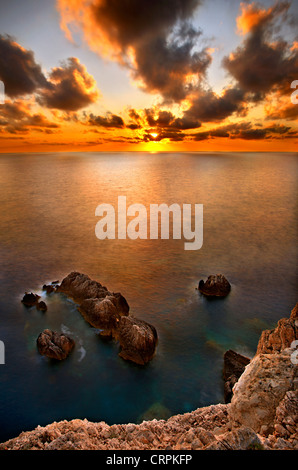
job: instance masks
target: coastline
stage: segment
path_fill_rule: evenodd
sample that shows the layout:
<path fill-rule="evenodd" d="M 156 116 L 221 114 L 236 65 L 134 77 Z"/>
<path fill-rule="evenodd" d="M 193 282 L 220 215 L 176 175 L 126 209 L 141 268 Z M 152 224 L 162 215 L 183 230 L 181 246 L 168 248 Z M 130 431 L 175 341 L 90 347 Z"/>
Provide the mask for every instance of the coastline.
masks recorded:
<path fill-rule="evenodd" d="M 264 331 L 261 335 L 256 353 L 233 388 L 232 403 L 211 405 L 188 413 L 175 415 L 166 420 L 144 421 L 140 424 L 129 423 L 124 425 L 108 425 L 104 422 L 94 423 L 87 420 L 76 419 L 68 421 L 55 422 L 43 427 L 39 426 L 32 431 L 22 432 L 19 436 L 0 444 L 0 450 L 260 450 L 298 450 L 298 368 L 295 347 L 298 336 L 298 302 L 293 309 L 289 318 L 282 318 L 275 329 Z"/>

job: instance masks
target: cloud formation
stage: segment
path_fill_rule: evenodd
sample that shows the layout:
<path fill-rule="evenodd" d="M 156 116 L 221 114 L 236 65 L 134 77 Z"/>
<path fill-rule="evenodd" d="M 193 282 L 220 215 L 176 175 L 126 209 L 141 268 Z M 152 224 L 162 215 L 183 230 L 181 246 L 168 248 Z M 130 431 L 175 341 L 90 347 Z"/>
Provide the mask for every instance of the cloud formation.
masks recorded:
<path fill-rule="evenodd" d="M 242 3 L 242 13 L 238 18 L 237 22 L 239 32 L 248 34 L 243 44 L 223 60 L 223 65 L 226 69 L 237 82 L 238 86 L 243 90 L 254 94 L 254 99 L 260 100 L 264 98 L 265 94 L 273 90 L 287 90 L 290 82 L 298 76 L 298 50 L 293 48 L 283 39 L 276 37 L 275 33 L 279 31 L 279 25 L 281 21 L 286 21 L 291 2 L 286 1 L 277 2 L 274 6 L 266 10 L 256 3 L 248 4 Z"/>
<path fill-rule="evenodd" d="M 95 102 L 99 95 L 94 78 L 88 73 L 85 66 L 80 63 L 79 59 L 73 57 L 69 59 L 59 67 L 53 68 L 49 76 L 48 85 L 47 87 L 43 89 L 38 98 L 39 103 L 48 108 L 53 108 L 68 111 L 76 111 L 85 107 Z"/>
<path fill-rule="evenodd" d="M 148 92 L 159 93 L 168 101 L 182 101 L 205 74 L 211 61 L 211 57 L 207 48 L 198 49 L 198 39 L 202 32 L 192 26 L 188 22 L 200 4 L 202 0 L 161 0 L 153 2 L 149 0 L 92 0 L 88 3 L 84 0 L 57 0 L 57 6 L 61 16 L 61 25 L 68 38 L 72 38 L 71 25 L 80 26 L 91 48 L 103 55 L 107 55 L 130 69 L 133 77 L 141 82 L 141 86 Z"/>
<path fill-rule="evenodd" d="M 12 98 L 18 97 L 34 93 L 38 89 L 47 87 L 47 80 L 43 73 L 40 65 L 35 62 L 34 53 L 21 47 L 11 36 L 5 35 L 0 35 L 0 79 L 4 82 L 6 95 Z"/>

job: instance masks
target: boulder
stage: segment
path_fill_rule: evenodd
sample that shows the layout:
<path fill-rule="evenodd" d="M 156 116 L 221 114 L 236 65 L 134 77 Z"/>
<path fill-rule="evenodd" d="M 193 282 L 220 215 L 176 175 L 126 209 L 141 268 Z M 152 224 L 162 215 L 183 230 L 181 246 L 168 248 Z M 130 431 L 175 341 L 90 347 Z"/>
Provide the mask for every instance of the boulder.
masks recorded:
<path fill-rule="evenodd" d="M 117 309 L 116 302 L 117 304 L 117 299 L 112 296 L 108 296 L 102 299 L 87 299 L 83 301 L 80 305 L 79 310 L 87 322 L 92 326 L 101 330 L 101 334 L 105 336 L 109 336 L 113 334 L 117 327 L 121 316 L 122 311 Z"/>
<path fill-rule="evenodd" d="M 69 354 L 72 350 L 75 344 L 73 339 L 63 334 L 58 333 L 48 329 L 46 329 L 38 336 L 37 341 L 37 347 L 40 354 L 48 357 L 52 359 L 61 360 L 65 359 Z"/>
<path fill-rule="evenodd" d="M 115 333 L 116 337 L 120 343 L 121 349 L 119 356 L 126 360 L 132 361 L 138 364 L 143 365 L 150 361 L 153 358 L 158 340 L 157 333 L 155 327 L 144 321 L 132 316 L 122 316 L 119 321 L 117 329 Z"/>
<path fill-rule="evenodd" d="M 246 366 L 250 363 L 250 359 L 232 350 L 227 350 L 224 355 L 224 366 L 223 370 L 224 388 L 224 395 L 225 403 L 230 403 L 233 393 L 232 389 L 244 371 Z"/>
<path fill-rule="evenodd" d="M 261 335 L 258 345 L 256 354 L 267 353 L 267 354 L 279 352 L 286 348 L 291 347 L 292 342 L 298 339 L 298 302 L 293 309 L 291 313 L 290 318 L 283 318 L 279 320 L 276 328 L 271 330 L 264 330 Z"/>
<path fill-rule="evenodd" d="M 112 293 L 108 291 L 106 287 L 102 286 L 99 282 L 90 279 L 87 275 L 76 272 L 71 272 L 67 277 L 62 280 L 60 286 L 57 286 L 57 292 L 63 293 L 72 298 L 79 303 L 86 299 L 94 298 L 98 298 L 102 299 L 108 295 L 111 295 Z"/>
<path fill-rule="evenodd" d="M 198 289 L 201 293 L 207 296 L 224 297 L 228 295 L 231 289 L 231 286 L 227 279 L 221 274 L 214 275 L 210 275 L 205 282 L 202 280 L 199 281 Z"/>
<path fill-rule="evenodd" d="M 28 293 L 26 292 L 23 297 L 22 301 L 21 302 L 27 307 L 29 307 L 36 306 L 39 300 L 40 296 L 36 294 L 32 293 Z"/>

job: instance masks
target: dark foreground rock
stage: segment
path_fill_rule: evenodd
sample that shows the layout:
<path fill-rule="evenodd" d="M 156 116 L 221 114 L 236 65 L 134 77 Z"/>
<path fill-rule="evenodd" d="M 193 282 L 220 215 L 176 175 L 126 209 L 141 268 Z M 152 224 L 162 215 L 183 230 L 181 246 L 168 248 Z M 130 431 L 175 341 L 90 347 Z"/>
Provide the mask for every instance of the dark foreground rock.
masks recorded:
<path fill-rule="evenodd" d="M 63 334 L 58 333 L 48 329 L 46 329 L 38 336 L 37 341 L 37 347 L 40 354 L 48 357 L 52 359 L 60 360 L 64 360 L 68 356 L 72 350 L 75 344 L 73 339 Z"/>
<path fill-rule="evenodd" d="M 87 275 L 76 272 L 72 272 L 67 277 L 62 280 L 61 285 L 57 287 L 57 292 L 60 292 L 74 299 L 79 305 L 79 310 L 83 317 L 90 325 L 99 330 L 101 335 L 112 337 L 120 343 L 121 350 L 119 355 L 124 359 L 143 365 L 150 361 L 154 355 L 158 340 L 157 333 L 155 327 L 144 321 L 135 317 L 129 315 L 129 306 L 125 298 L 120 292 L 115 293 L 110 291 L 98 282 L 90 279 Z"/>
<path fill-rule="evenodd" d="M 229 403 L 231 401 L 233 393 L 232 389 L 244 371 L 246 366 L 250 363 L 250 359 L 232 350 L 228 350 L 224 355 L 224 366 L 223 370 L 224 388 L 224 397 L 225 403 Z"/>
<path fill-rule="evenodd" d="M 214 275 L 210 275 L 206 281 L 200 280 L 199 284 L 198 289 L 201 293 L 207 296 L 222 297 L 227 296 L 230 292 L 231 286 L 227 279 L 221 274 Z"/>

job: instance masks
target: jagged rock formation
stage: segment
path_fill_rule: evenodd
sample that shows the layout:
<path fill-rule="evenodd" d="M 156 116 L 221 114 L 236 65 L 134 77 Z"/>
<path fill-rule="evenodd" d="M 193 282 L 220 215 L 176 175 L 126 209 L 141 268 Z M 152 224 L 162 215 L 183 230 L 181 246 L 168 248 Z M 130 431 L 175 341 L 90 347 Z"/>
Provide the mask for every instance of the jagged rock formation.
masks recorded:
<path fill-rule="evenodd" d="M 257 354 L 246 367 L 240 378 L 234 387 L 232 401 L 228 404 L 211 405 L 182 415 L 177 415 L 165 420 L 144 421 L 140 424 L 113 425 L 109 427 L 105 422 L 94 423 L 84 420 L 78 420 L 55 422 L 44 427 L 38 426 L 34 431 L 24 432 L 19 436 L 0 445 L 0 449 L 12 449 L 16 450 L 35 449 L 60 450 L 65 449 L 92 450 L 121 450 L 169 449 L 178 450 L 251 450 L 255 449 L 276 450 L 298 450 L 298 367 L 293 360 L 294 350 L 289 348 L 283 349 L 284 342 L 280 342 L 280 349 L 274 348 L 271 353 L 263 353 L 259 350 L 268 346 L 265 342 L 269 335 L 261 335 Z M 288 322 L 284 321 L 270 334 L 269 345 L 272 338 L 287 336 Z M 297 314 L 298 303 L 290 316 Z M 294 341 L 298 340 L 296 329 Z"/>
<path fill-rule="evenodd" d="M 40 354 L 48 357 L 52 359 L 61 360 L 65 359 L 69 355 L 73 348 L 75 344 L 74 340 L 66 335 L 62 334 L 46 329 L 38 336 L 37 341 L 37 347 Z"/>
<path fill-rule="evenodd" d="M 228 295 L 231 289 L 231 286 L 227 279 L 221 274 L 214 275 L 210 275 L 206 281 L 200 280 L 198 287 L 198 290 L 203 294 L 207 296 L 224 297 Z"/>
<path fill-rule="evenodd" d="M 106 336 L 110 336 L 119 341 L 121 349 L 119 356 L 127 360 L 143 365 L 153 359 L 158 340 L 158 336 L 155 327 L 144 321 L 133 316 L 129 316 L 129 306 L 126 300 L 121 293 L 113 293 L 96 281 L 90 279 L 87 275 L 75 272 L 71 272 L 62 282 L 61 285 L 57 287 L 57 291 L 65 294 L 73 298 L 79 305 L 79 311 L 88 323 L 94 327 L 99 329 L 102 335 Z"/>
<path fill-rule="evenodd" d="M 263 331 L 257 348 L 257 354 L 266 353 L 272 353 L 277 352 L 290 347 L 293 341 L 297 340 L 298 336 L 298 302 L 291 312 L 290 318 L 284 318 L 279 321 L 277 326 L 275 329 Z"/>

